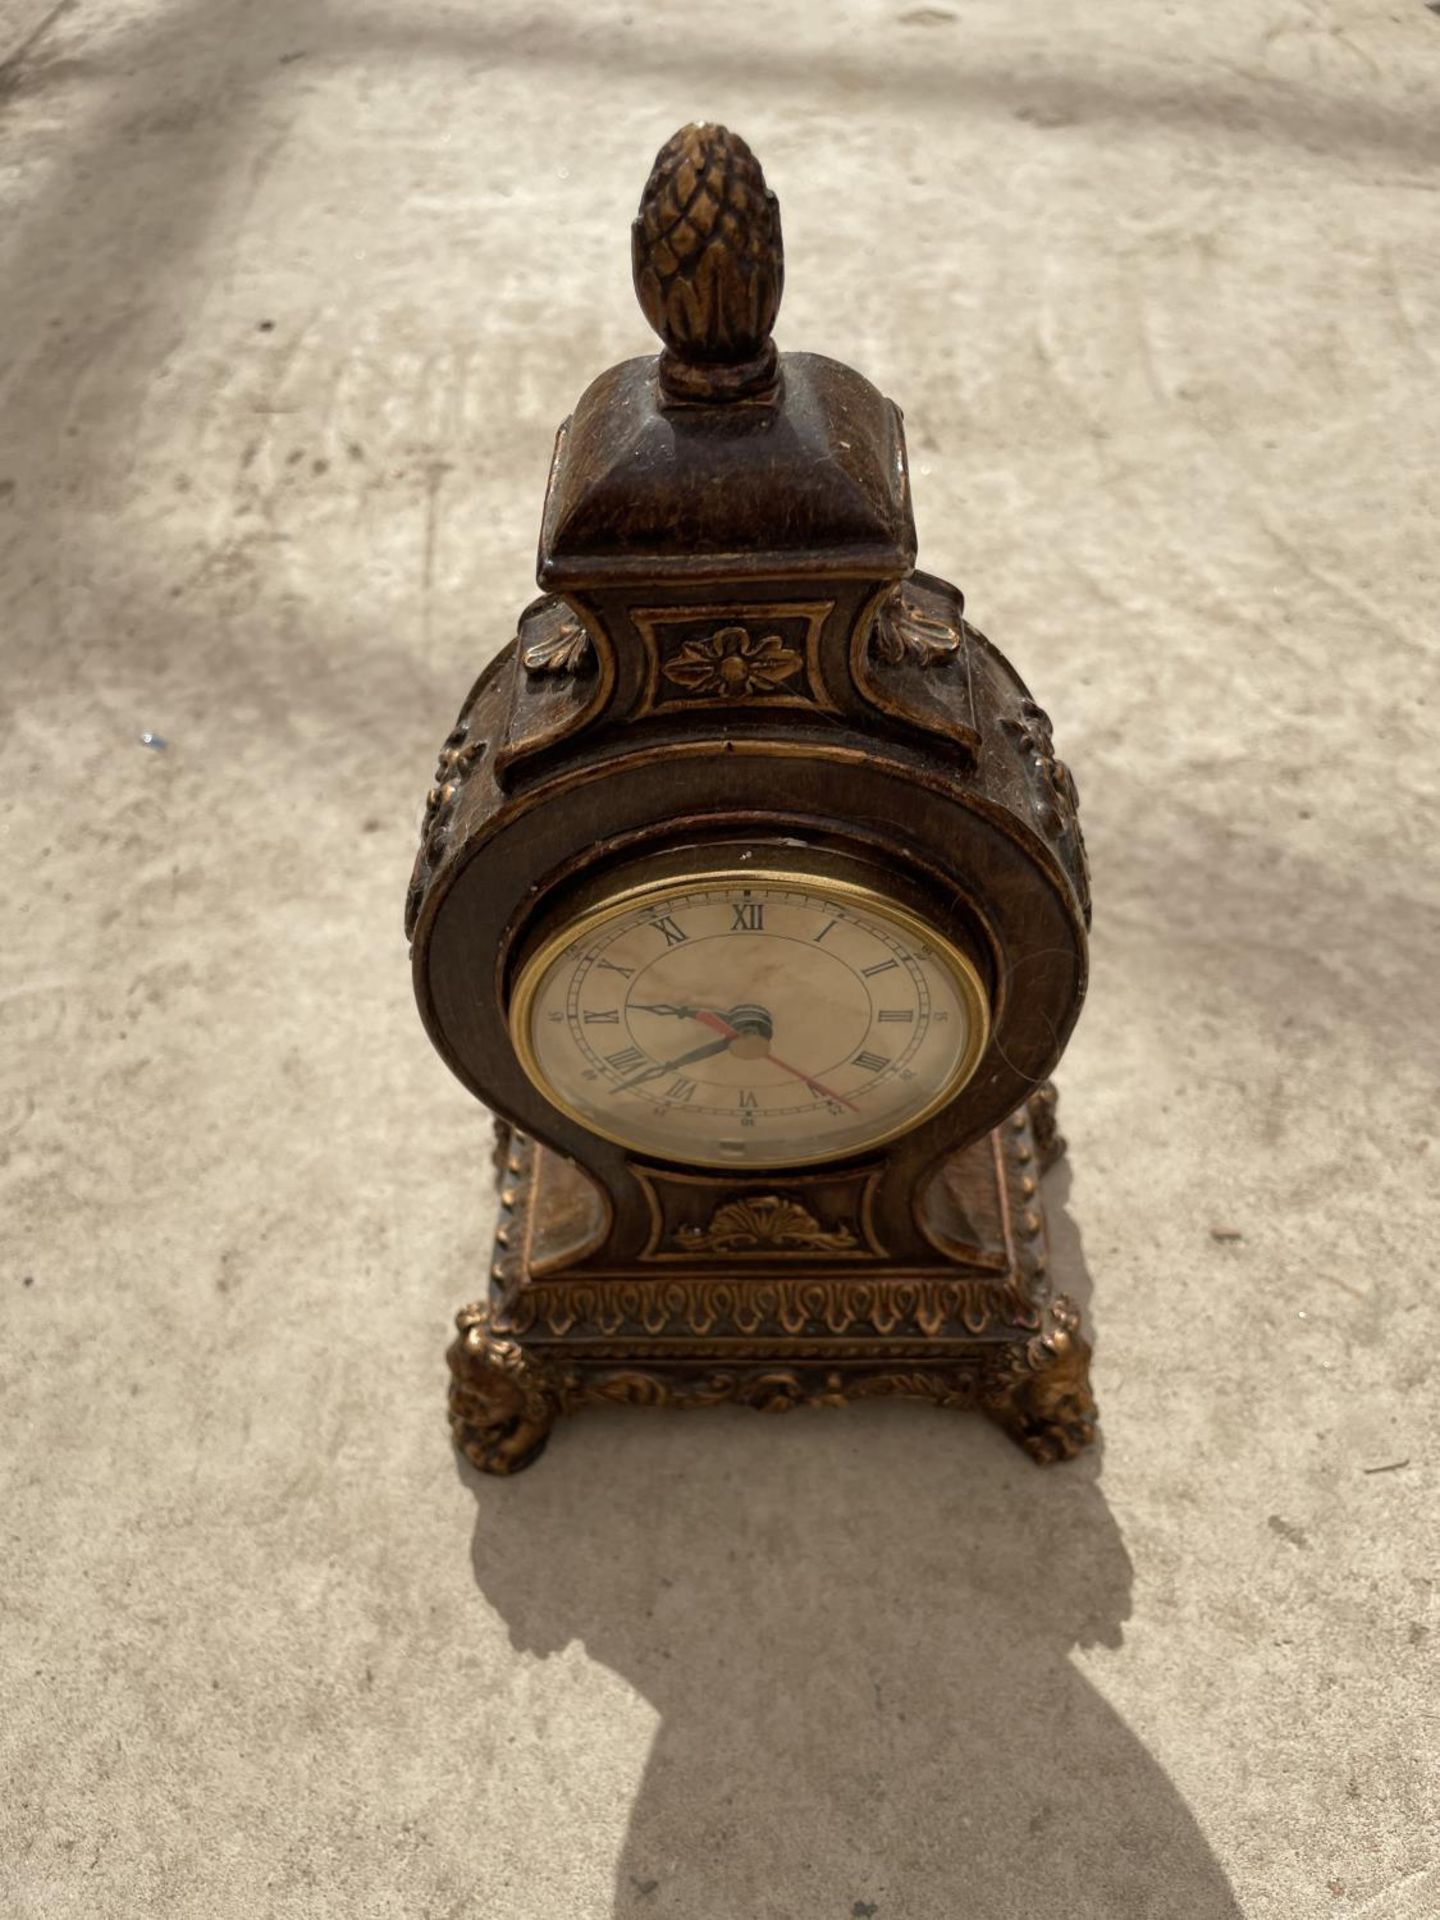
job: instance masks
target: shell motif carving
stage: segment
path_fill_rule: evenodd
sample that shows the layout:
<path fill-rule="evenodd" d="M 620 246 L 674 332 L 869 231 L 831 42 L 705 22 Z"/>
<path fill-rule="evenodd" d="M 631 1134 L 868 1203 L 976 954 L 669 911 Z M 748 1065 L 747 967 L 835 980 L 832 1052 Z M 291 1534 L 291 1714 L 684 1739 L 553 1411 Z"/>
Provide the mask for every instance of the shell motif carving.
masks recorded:
<path fill-rule="evenodd" d="M 858 1249 L 860 1242 L 848 1226 L 827 1229 L 804 1207 L 795 1201 L 772 1195 L 727 1202 L 717 1208 L 706 1228 L 690 1225 L 677 1228 L 674 1241 L 687 1252 L 720 1254 L 779 1250 L 830 1253 L 847 1253 Z"/>

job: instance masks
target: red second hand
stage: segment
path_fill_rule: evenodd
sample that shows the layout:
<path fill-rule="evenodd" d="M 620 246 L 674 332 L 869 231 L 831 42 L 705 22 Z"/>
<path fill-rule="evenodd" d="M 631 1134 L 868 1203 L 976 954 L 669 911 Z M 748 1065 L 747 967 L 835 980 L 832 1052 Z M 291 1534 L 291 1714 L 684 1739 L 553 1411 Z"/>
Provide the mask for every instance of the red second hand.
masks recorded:
<path fill-rule="evenodd" d="M 852 1101 L 772 1053 L 765 1055 L 775 1065 L 801 1081 L 821 1096 L 859 1113 L 861 1109 Z M 739 1032 L 720 1016 L 705 1009 L 696 1009 L 693 1017 L 702 1024 L 730 1038 L 740 1038 Z"/>

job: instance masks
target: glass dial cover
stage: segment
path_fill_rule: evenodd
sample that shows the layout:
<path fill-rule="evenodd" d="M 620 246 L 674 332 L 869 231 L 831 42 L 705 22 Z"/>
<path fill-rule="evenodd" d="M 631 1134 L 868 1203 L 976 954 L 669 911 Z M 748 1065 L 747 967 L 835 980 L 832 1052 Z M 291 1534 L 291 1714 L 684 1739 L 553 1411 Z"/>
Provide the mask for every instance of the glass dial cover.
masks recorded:
<path fill-rule="evenodd" d="M 552 932 L 522 964 L 511 1000 L 509 1030 L 524 1070 L 547 1099 L 590 1130 L 645 1156 L 702 1166 L 781 1167 L 849 1157 L 907 1132 L 957 1093 L 977 1067 L 990 1032 L 987 996 L 974 965 L 958 947 L 877 888 L 802 874 L 740 869 L 627 886 Z"/>

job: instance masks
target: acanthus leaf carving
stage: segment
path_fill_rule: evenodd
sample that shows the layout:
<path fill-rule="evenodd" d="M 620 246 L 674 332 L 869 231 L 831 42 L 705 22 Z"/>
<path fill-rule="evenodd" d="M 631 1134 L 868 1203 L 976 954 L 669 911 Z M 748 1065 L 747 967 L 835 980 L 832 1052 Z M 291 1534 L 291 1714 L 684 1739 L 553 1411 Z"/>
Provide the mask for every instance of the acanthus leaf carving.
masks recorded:
<path fill-rule="evenodd" d="M 574 675 L 583 669 L 593 658 L 593 647 L 589 634 L 581 622 L 572 615 L 545 624 L 539 633 L 525 641 L 522 654 L 523 664 L 528 672 L 534 674 Z"/>
<path fill-rule="evenodd" d="M 1041 1330 L 1038 1305 L 1014 1286 L 970 1275 L 876 1281 L 858 1277 L 767 1277 L 763 1282 L 690 1279 L 670 1283 L 546 1278 L 508 1293 L 495 1311 L 494 1330 L 521 1338 L 532 1335 L 580 1341 L 615 1338 L 641 1327 L 648 1336 L 729 1340 L 760 1337 L 769 1329 L 788 1338 L 819 1340 L 864 1336 L 930 1339 L 984 1335 L 996 1323 L 1027 1333 Z"/>
<path fill-rule="evenodd" d="M 927 596 L 928 605 L 908 581 L 896 584 L 876 611 L 871 637 L 871 652 L 879 663 L 895 666 L 908 664 L 926 669 L 944 664 L 958 654 L 963 636 L 963 623 L 940 612 L 933 596 Z"/>

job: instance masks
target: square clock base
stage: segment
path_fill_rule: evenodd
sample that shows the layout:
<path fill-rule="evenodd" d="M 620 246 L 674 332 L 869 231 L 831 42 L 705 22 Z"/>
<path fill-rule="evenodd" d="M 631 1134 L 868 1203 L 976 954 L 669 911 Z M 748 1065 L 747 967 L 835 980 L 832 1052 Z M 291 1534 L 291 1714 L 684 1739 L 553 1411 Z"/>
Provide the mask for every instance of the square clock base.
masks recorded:
<path fill-rule="evenodd" d="M 1039 1176 L 1064 1150 L 1055 1128 L 1055 1093 L 1046 1085 L 1000 1128 L 947 1160 L 926 1198 L 938 1252 L 933 1265 L 901 1267 L 867 1253 L 855 1233 L 822 1231 L 804 1201 L 812 1176 L 770 1177 L 661 1239 L 661 1223 L 684 1177 L 655 1174 L 656 1248 L 624 1271 L 586 1266 L 582 1249 L 598 1203 L 590 1183 L 563 1159 L 502 1126 L 497 1147 L 501 1210 L 488 1301 L 463 1307 L 449 1353 L 451 1426 L 456 1444 L 477 1470 L 513 1474 L 536 1460 L 558 1416 L 584 1406 L 706 1407 L 732 1402 L 771 1412 L 895 1396 L 986 1414 L 1041 1464 L 1072 1457 L 1094 1438 L 1095 1407 L 1089 1384 L 1089 1352 L 1074 1304 L 1050 1291 Z"/>

